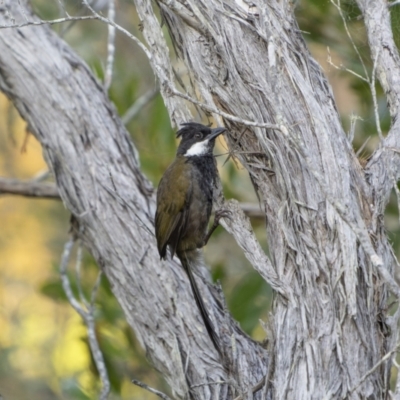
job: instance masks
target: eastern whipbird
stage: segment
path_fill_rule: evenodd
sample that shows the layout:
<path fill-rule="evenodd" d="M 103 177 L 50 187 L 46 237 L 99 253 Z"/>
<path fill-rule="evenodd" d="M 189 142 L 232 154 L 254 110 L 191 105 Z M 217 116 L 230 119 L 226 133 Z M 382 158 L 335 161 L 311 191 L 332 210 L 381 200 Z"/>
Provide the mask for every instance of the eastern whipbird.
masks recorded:
<path fill-rule="evenodd" d="M 172 257 L 176 253 L 188 275 L 194 296 L 209 335 L 219 353 L 222 354 L 217 335 L 207 311 L 196 283 L 192 270 L 204 261 L 199 250 L 206 244 L 212 232 L 218 224 L 218 220 L 223 214 L 216 215 L 214 224 L 207 234 L 207 229 L 212 209 L 214 191 L 218 173 L 213 153 L 216 137 L 227 130 L 223 128 L 212 128 L 196 123 L 185 123 L 176 135 L 181 138 L 175 159 L 165 172 L 159 184 L 157 195 L 157 207 L 155 219 L 155 229 L 159 254 L 163 260 L 167 257 L 168 246 Z"/>

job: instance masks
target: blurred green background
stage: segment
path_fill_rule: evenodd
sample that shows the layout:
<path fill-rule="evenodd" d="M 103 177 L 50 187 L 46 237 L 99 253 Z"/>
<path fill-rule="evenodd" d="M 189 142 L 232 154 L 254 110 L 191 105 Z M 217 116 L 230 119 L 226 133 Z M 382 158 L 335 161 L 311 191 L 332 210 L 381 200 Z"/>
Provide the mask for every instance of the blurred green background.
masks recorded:
<path fill-rule="evenodd" d="M 0 392 L 6 400 L 31 399 L 95 399 L 99 389 L 98 374 L 88 350 L 86 330 L 79 317 L 66 302 L 59 280 L 58 266 L 64 244 L 68 237 L 69 214 L 60 201 L 34 200 L 2 195 L 0 199 L 0 218 L 2 225 L 0 232 Z M 351 131 L 352 115 L 358 116 L 354 132 L 354 148 L 365 161 L 379 143 L 369 85 L 348 72 L 337 69 L 328 63 L 328 46 L 334 64 L 364 74 L 360 61 L 346 34 L 342 18 L 330 1 L 318 0 L 296 1 L 296 12 L 300 27 L 314 57 L 320 62 L 332 85 L 345 130 Z M 104 276 L 97 297 L 96 328 L 99 341 L 105 357 L 112 384 L 111 399 L 157 399 L 154 395 L 132 385 L 130 381 L 133 377 L 169 393 L 169 389 L 163 379 L 148 363 L 106 281 Z M 252 269 L 231 237 L 219 227 L 204 251 L 215 280 L 220 280 L 231 312 L 245 330 L 257 340 L 263 340 L 266 336 L 258 320 L 267 320 L 272 296 L 270 289 Z M 155 185 L 175 155 L 176 141 L 162 99 L 158 94 L 127 126 L 140 155 L 143 171 Z M 25 124 L 5 97 L 0 94 L 0 176 L 30 179 L 46 169 L 39 143 L 25 131 Z M 155 87 L 155 78 L 143 53 L 129 38 L 117 32 L 113 81 L 109 93 L 122 117 L 138 97 Z M 99 79 L 103 79 L 107 53 L 107 26 L 97 20 L 52 26 L 88 64 Z M 220 138 L 216 152 L 226 197 L 256 203 L 257 199 L 245 171 L 241 166 L 230 161 L 224 165 L 226 147 Z M 368 45 L 359 11 L 353 2 L 342 2 L 343 16 L 370 75 L 372 70 Z M 67 10 L 72 16 L 82 12 L 81 1 L 33 0 L 34 9 L 44 19 L 59 18 Z M 141 38 L 140 26 L 132 1 L 118 0 L 116 6 L 116 22 Z M 386 227 L 396 252 L 400 255 L 398 209 L 394 194 L 386 212 Z M 99 270 L 88 253 L 83 255 L 82 283 L 85 293 L 89 295 Z M 376 87 L 382 131 L 386 134 L 390 124 L 386 101 L 379 86 Z M 252 224 L 263 247 L 268 249 L 263 219 L 253 219 Z M 400 40 L 400 6 L 391 9 L 396 40 Z M 71 264 L 71 280 L 76 280 Z M 180 73 L 185 70 L 180 64 L 177 68 Z"/>

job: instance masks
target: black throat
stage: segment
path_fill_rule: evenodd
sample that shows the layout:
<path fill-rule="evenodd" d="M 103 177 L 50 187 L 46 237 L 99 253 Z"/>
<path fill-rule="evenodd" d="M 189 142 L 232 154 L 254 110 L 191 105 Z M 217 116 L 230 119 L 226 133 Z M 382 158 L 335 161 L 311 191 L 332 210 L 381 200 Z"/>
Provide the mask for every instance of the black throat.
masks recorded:
<path fill-rule="evenodd" d="M 197 181 L 199 185 L 201 190 L 207 197 L 211 196 L 212 199 L 212 193 L 217 176 L 218 172 L 216 167 L 216 163 L 213 154 L 208 155 L 196 156 L 187 157 L 187 163 L 190 163 L 195 169 L 195 175 L 194 177 Z"/>

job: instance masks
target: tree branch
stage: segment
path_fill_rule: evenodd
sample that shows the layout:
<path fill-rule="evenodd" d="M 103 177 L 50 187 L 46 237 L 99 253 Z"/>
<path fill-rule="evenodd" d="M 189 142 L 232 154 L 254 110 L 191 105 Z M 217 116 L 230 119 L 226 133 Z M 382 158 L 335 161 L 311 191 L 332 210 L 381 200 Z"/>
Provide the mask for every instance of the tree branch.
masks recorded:
<path fill-rule="evenodd" d="M 389 132 L 382 144 L 374 153 L 367 164 L 366 173 L 374 195 L 374 202 L 375 207 L 374 211 L 375 219 L 382 213 L 387 203 L 392 186 L 392 180 L 394 176 L 396 180 L 400 180 L 400 156 L 387 148 L 400 148 L 400 122 L 398 117 L 400 110 L 400 81 L 398 78 L 400 75 L 400 58 L 399 53 L 394 41 L 391 27 L 390 14 L 387 1 L 383 0 L 370 1 L 368 0 L 357 0 L 357 3 L 363 14 L 371 52 L 371 57 L 374 62 L 374 67 L 378 79 L 386 95 L 390 113 L 393 123 Z"/>
<path fill-rule="evenodd" d="M 232 234 L 248 260 L 271 287 L 273 289 L 282 295 L 287 299 L 291 299 L 293 302 L 293 295 L 292 290 L 288 284 L 279 278 L 270 260 L 261 247 L 255 236 L 249 220 L 241 209 L 239 203 L 233 199 L 219 204 L 219 207 L 224 210 L 227 210 L 232 217 L 221 218 L 221 224 L 228 232 Z"/>
<path fill-rule="evenodd" d="M 54 199 L 61 199 L 57 188 L 54 184 L 45 183 L 34 181 L 28 181 L 26 182 L 14 179 L 0 178 L 0 194 L 10 194 L 23 196 L 28 197 L 36 197 Z"/>
<path fill-rule="evenodd" d="M 48 198 L 61 200 L 56 184 L 44 183 L 34 180 L 26 182 L 14 179 L 2 178 L 0 176 L 0 195 L 18 195 L 28 197 Z M 260 208 L 259 204 L 253 203 L 240 203 L 240 207 L 246 216 L 252 218 L 261 219 L 265 219 L 265 214 Z M 124 123 L 131 118 L 134 118 L 134 112 L 128 114 L 128 111 L 122 119 Z M 139 106 L 136 101 L 131 110 L 135 111 Z M 138 101 L 140 101 L 139 97 Z"/>
<path fill-rule="evenodd" d="M 134 379 L 132 379 L 132 383 L 154 394 L 160 398 L 164 400 L 171 400 L 167 395 L 157 390 L 138 380 Z"/>

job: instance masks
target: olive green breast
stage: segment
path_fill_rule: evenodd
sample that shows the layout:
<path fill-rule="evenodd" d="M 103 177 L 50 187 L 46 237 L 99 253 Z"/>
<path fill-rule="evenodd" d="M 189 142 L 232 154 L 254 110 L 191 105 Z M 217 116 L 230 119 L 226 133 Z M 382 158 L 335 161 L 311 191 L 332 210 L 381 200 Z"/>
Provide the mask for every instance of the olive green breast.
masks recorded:
<path fill-rule="evenodd" d="M 169 244 L 173 255 L 177 250 L 182 251 L 197 248 L 202 246 L 210 216 L 212 205 L 212 181 L 204 183 L 204 177 L 202 171 L 198 166 L 189 159 L 183 156 L 178 156 L 165 172 L 160 182 L 157 194 L 157 208 L 155 221 L 156 229 L 156 235 L 160 256 L 164 258 L 166 255 L 166 249 Z"/>

